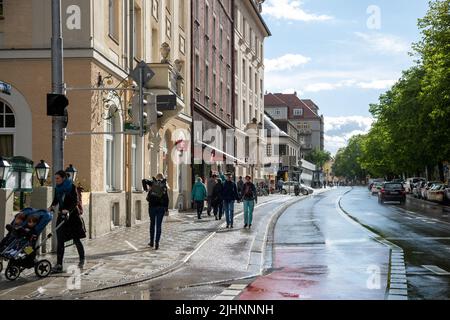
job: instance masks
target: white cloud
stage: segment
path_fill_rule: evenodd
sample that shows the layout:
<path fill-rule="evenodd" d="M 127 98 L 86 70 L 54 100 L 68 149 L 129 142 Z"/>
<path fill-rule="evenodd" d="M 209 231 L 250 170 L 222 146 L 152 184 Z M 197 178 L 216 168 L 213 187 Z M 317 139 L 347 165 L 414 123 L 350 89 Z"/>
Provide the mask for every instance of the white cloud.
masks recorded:
<path fill-rule="evenodd" d="M 356 135 L 365 134 L 369 131 L 373 123 L 374 119 L 370 117 L 358 116 L 350 116 L 346 117 L 325 117 L 325 148 L 333 154 L 334 154 L 341 148 L 346 147 L 350 138 Z"/>
<path fill-rule="evenodd" d="M 272 59 L 265 59 L 265 68 L 266 72 L 289 70 L 290 70 L 296 67 L 306 64 L 311 61 L 311 58 L 298 54 L 287 54 L 280 57 Z"/>
<path fill-rule="evenodd" d="M 400 37 L 394 35 L 388 34 L 384 34 L 377 32 L 367 33 L 355 32 L 355 35 L 359 38 L 363 40 L 366 45 L 371 49 L 379 53 L 386 54 L 407 54 L 410 49 L 410 45 L 407 41 Z"/>
<path fill-rule="evenodd" d="M 339 84 L 327 83 L 324 82 L 320 83 L 316 83 L 308 85 L 304 88 L 304 91 L 307 92 L 312 92 L 314 93 L 324 91 L 328 91 L 337 89 L 337 88 L 341 86 Z"/>
<path fill-rule="evenodd" d="M 303 89 L 306 92 L 310 92 L 315 93 L 323 91 L 328 91 L 335 90 L 341 88 L 349 88 L 353 87 L 365 89 L 373 89 L 375 90 L 388 89 L 394 85 L 396 81 L 394 80 L 379 80 L 363 81 L 359 81 L 352 79 L 348 80 L 344 80 L 332 83 L 326 82 L 322 82 L 314 83 L 306 85 Z"/>
<path fill-rule="evenodd" d="M 374 119 L 370 117 L 358 116 L 349 116 L 345 117 L 325 117 L 325 125 L 324 129 L 326 133 L 335 130 L 341 130 L 347 125 L 355 125 L 360 128 L 367 132 L 371 127 L 373 123 Z"/>
<path fill-rule="evenodd" d="M 324 21 L 333 20 L 334 18 L 330 16 L 326 15 L 319 15 L 311 13 L 306 12 L 302 7 L 303 3 L 299 0 L 269 0 L 263 7 L 263 14 L 277 19 L 292 20 L 309 22 L 316 21 Z"/>
<path fill-rule="evenodd" d="M 358 87 L 365 89 L 388 89 L 393 86 L 396 82 L 396 80 L 372 80 L 374 81 L 366 82 L 362 82 L 358 83 Z"/>

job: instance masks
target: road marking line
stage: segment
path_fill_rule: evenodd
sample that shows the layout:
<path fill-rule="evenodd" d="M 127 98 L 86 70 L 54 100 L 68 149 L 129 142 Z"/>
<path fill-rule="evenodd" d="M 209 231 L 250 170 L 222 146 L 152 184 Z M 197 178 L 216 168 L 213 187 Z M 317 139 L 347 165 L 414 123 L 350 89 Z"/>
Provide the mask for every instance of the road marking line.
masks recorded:
<path fill-rule="evenodd" d="M 389 295 L 397 295 L 406 296 L 408 295 L 408 291 L 403 289 L 390 289 L 389 291 Z"/>
<path fill-rule="evenodd" d="M 445 270 L 435 265 L 422 265 L 422 267 L 434 273 L 434 274 L 441 275 L 450 275 L 450 272 L 448 272 Z"/>
<path fill-rule="evenodd" d="M 136 251 L 139 251 L 139 249 L 133 245 L 128 241 L 125 241 L 126 244 Z"/>

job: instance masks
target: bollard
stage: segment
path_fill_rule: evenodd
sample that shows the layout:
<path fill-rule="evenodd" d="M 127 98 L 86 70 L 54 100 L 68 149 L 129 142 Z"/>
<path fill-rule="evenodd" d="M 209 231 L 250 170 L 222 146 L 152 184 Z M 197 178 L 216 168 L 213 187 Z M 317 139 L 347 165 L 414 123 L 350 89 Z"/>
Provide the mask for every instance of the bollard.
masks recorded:
<path fill-rule="evenodd" d="M 13 190 L 9 189 L 0 189 L 0 239 L 3 239 L 5 235 L 5 226 L 10 223 L 13 220 L 14 216 L 13 210 L 14 202 L 14 194 Z"/>
<path fill-rule="evenodd" d="M 53 193 L 53 189 L 50 187 L 37 187 L 33 189 L 33 193 L 31 197 L 31 207 L 38 209 L 46 209 L 50 206 L 53 199 L 52 197 Z M 54 233 L 51 240 L 51 247 L 49 242 L 43 244 L 40 250 L 42 254 L 49 252 L 56 252 L 56 237 Z M 54 231 L 54 226 L 56 222 L 56 213 L 54 215 L 52 223 L 47 226 L 44 230 L 41 235 L 41 240 L 42 242 L 53 229 Z"/>

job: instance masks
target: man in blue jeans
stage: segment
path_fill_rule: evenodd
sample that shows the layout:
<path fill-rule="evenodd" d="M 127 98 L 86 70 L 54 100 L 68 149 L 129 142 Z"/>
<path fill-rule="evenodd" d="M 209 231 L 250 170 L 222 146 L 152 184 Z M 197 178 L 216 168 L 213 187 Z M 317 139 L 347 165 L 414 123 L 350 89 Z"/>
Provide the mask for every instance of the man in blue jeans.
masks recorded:
<path fill-rule="evenodd" d="M 155 247 L 155 251 L 159 249 L 159 245 L 162 232 L 162 223 L 165 215 L 168 211 L 169 201 L 167 184 L 163 174 L 158 174 L 156 178 L 152 180 L 154 181 L 143 180 L 144 190 L 148 191 L 147 200 L 149 203 L 149 213 L 151 222 L 150 225 L 150 240 L 149 247 Z M 156 229 L 156 238 L 155 235 L 155 227 Z"/>
<path fill-rule="evenodd" d="M 233 228 L 234 216 L 234 204 L 236 200 L 239 200 L 239 197 L 236 183 L 232 179 L 232 174 L 228 172 L 227 179 L 223 186 L 222 197 L 224 205 L 224 209 L 226 217 L 227 224 L 227 228 Z"/>

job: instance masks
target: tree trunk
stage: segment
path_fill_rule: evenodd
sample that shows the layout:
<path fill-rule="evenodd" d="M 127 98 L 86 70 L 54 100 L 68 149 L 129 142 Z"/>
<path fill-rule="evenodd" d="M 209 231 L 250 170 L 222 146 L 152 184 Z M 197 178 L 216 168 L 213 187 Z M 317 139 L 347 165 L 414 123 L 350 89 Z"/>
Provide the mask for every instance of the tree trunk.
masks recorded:
<path fill-rule="evenodd" d="M 444 182 L 445 179 L 444 174 L 444 166 L 442 161 L 441 160 L 438 164 L 439 174 L 439 180 L 442 182 Z"/>

